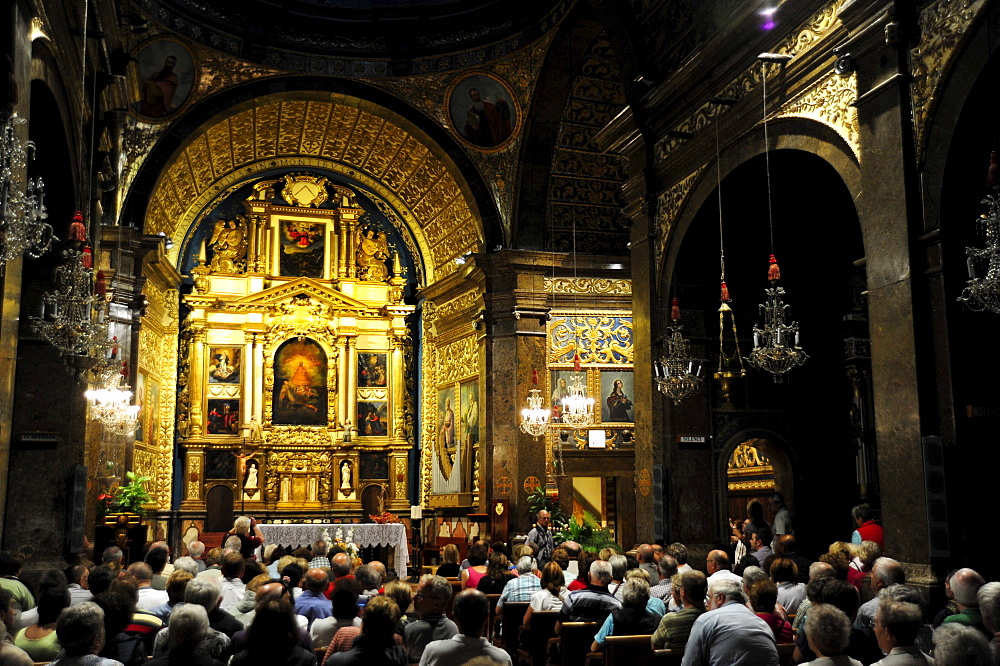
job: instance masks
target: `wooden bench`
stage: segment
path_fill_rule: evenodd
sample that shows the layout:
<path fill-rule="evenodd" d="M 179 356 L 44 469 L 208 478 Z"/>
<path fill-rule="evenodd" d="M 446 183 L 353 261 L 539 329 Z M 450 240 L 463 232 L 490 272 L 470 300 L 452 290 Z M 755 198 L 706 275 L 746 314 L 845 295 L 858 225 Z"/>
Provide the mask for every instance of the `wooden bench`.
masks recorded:
<path fill-rule="evenodd" d="M 558 652 L 558 659 L 556 663 L 562 666 L 578 666 L 584 664 L 595 636 L 600 628 L 600 624 L 595 622 L 562 622 L 559 637 L 550 639 L 550 655 L 554 644 Z"/>
<path fill-rule="evenodd" d="M 525 666 L 544 666 L 547 661 L 548 640 L 555 636 L 554 629 L 560 615 L 560 611 L 536 611 L 532 613 L 529 626 L 521 626 L 519 648 L 517 652 L 519 663 Z"/>
<path fill-rule="evenodd" d="M 529 606 L 529 602 L 512 602 L 508 601 L 498 611 L 501 615 L 501 633 L 503 648 L 511 656 L 512 660 L 516 659 L 518 646 L 518 634 L 523 621 L 524 616 Z"/>

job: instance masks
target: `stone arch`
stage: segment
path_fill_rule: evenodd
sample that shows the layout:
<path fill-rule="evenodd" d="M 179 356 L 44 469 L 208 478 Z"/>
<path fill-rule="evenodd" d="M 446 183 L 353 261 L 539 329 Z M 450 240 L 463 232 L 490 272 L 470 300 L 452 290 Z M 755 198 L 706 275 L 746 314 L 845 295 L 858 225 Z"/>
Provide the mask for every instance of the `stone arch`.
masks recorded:
<path fill-rule="evenodd" d="M 145 233 L 163 233 L 174 240 L 173 257 L 176 261 L 184 235 L 201 210 L 218 194 L 258 173 L 279 166 L 320 167 L 344 174 L 371 188 L 397 211 L 415 236 L 425 262 L 428 284 L 449 274 L 457 267 L 453 260 L 465 253 L 483 251 L 486 237 L 479 206 L 462 171 L 437 143 L 412 123 L 385 107 L 340 92 L 279 92 L 243 102 L 211 117 L 193 130 L 188 138 L 176 148 L 151 189 L 145 216 Z"/>
<path fill-rule="evenodd" d="M 862 190 L 859 164 L 847 142 L 831 127 L 812 120 L 797 118 L 786 118 L 769 122 L 770 150 L 797 150 L 815 155 L 827 162 L 843 180 L 853 200 L 857 200 Z M 669 218 L 669 237 L 656 269 L 658 277 L 656 283 L 662 294 L 667 292 L 671 273 L 665 269 L 675 263 L 686 233 L 698 212 L 718 186 L 716 160 L 711 160 L 698 171 L 689 192 L 674 215 Z M 734 144 L 720 151 L 718 168 L 722 180 L 747 161 L 765 152 L 763 126 L 757 126 L 753 132 Z M 862 236 L 864 244 L 865 227 L 862 220 Z"/>
<path fill-rule="evenodd" d="M 730 495 L 728 484 L 728 463 L 734 452 L 741 444 L 750 443 L 768 458 L 772 466 L 775 483 L 775 489 L 760 492 L 759 494 L 769 494 L 775 490 L 782 492 L 789 510 L 794 510 L 794 499 L 795 485 L 794 472 L 796 457 L 795 450 L 784 436 L 768 428 L 747 428 L 730 436 L 719 451 L 715 464 L 718 488 L 722 491 L 721 496 L 726 499 L 720 502 L 719 528 L 724 534 L 728 529 L 728 518 L 744 516 L 728 516 L 728 507 L 727 502 Z"/>

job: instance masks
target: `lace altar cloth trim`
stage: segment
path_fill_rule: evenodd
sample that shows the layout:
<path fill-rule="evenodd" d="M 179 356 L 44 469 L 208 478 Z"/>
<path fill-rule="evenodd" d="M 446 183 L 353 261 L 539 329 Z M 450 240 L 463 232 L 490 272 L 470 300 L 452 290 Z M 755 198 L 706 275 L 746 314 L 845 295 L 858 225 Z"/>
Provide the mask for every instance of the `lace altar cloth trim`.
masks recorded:
<path fill-rule="evenodd" d="M 408 553 L 405 526 L 401 524 L 361 524 L 339 523 L 337 524 L 301 524 L 259 525 L 266 543 L 275 543 L 294 546 L 305 546 L 323 537 L 324 529 L 328 539 L 333 540 L 338 528 L 342 529 L 345 541 L 353 528 L 353 540 L 359 547 L 372 546 L 392 546 L 394 550 L 394 566 L 400 579 L 407 576 Z"/>

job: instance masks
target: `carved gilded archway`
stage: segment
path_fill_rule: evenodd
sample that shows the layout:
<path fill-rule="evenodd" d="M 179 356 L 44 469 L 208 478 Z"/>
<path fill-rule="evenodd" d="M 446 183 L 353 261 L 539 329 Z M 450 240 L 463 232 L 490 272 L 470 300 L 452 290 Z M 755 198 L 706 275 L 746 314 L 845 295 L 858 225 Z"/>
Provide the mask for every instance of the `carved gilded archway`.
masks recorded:
<path fill-rule="evenodd" d="M 455 257 L 482 250 L 484 234 L 480 215 L 473 196 L 459 169 L 443 150 L 414 125 L 388 109 L 339 93 L 300 92 L 275 94 L 238 105 L 206 122 L 178 149 L 160 175 L 151 194 L 145 218 L 145 233 L 163 233 L 174 240 L 173 257 L 175 264 L 185 235 L 205 206 L 226 189 L 261 172 L 283 166 L 318 167 L 341 173 L 369 188 L 397 210 L 413 234 L 425 264 L 427 283 L 432 283 L 456 270 Z"/>

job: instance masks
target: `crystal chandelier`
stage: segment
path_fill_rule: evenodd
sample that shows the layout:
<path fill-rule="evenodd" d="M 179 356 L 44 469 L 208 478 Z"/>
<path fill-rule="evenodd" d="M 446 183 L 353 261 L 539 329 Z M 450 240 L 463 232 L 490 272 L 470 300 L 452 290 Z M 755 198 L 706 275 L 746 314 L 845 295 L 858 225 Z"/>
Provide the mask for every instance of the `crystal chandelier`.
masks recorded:
<path fill-rule="evenodd" d="M 969 278 L 966 286 L 957 300 L 966 303 L 969 308 L 977 312 L 987 310 L 1000 314 L 1000 198 L 990 194 L 981 203 L 989 205 L 989 212 L 977 218 L 982 233 L 986 235 L 986 248 L 966 247 L 966 253 Z M 986 264 L 986 274 L 982 277 L 977 277 L 976 266 Z M 996 151 L 991 158 L 996 163 Z M 995 172 L 991 167 L 991 175 Z"/>
<path fill-rule="evenodd" d="M 44 292 L 45 317 L 30 317 L 31 325 L 36 333 L 55 346 L 67 361 L 74 360 L 91 367 L 95 360 L 106 354 L 113 344 L 108 338 L 107 308 L 108 302 L 105 285 L 102 277 L 95 285 L 87 247 L 84 251 L 66 250 L 67 261 L 55 269 L 55 292 Z"/>
<path fill-rule="evenodd" d="M 140 406 L 130 404 L 133 394 L 127 382 L 127 362 L 121 363 L 119 372 L 117 363 L 111 362 L 102 367 L 98 374 L 97 388 L 85 391 L 85 396 L 91 403 L 92 417 L 101 422 L 105 429 L 119 435 L 123 435 L 134 432 L 137 425 Z"/>
<path fill-rule="evenodd" d="M 562 400 L 562 410 L 561 415 L 563 423 L 574 428 L 585 427 L 593 422 L 594 412 L 594 399 L 586 395 L 585 376 L 581 371 L 581 361 L 578 351 L 574 355 L 574 373 L 568 383 L 568 394 Z"/>
<path fill-rule="evenodd" d="M 680 312 L 678 298 L 672 300 L 670 334 L 666 341 L 666 353 L 653 365 L 659 390 L 674 401 L 675 406 L 701 387 L 703 381 L 703 360 L 691 358 L 688 347 L 688 342 L 682 335 L 683 327 L 680 323 Z"/>
<path fill-rule="evenodd" d="M 522 419 L 520 425 L 521 431 L 536 438 L 545 433 L 549 422 L 550 410 L 542 408 L 543 399 L 538 388 L 538 375 L 537 370 L 533 370 L 532 383 L 533 388 L 529 390 L 529 395 L 527 399 L 528 407 L 521 411 Z"/>
<path fill-rule="evenodd" d="M 759 306 L 764 316 L 763 326 L 754 325 L 754 348 L 750 353 L 747 360 L 754 366 L 773 374 L 776 382 L 780 382 L 784 374 L 796 367 L 804 364 L 808 356 L 799 345 L 799 334 L 797 322 L 786 323 L 785 319 L 789 306 L 783 302 L 784 289 L 776 284 L 780 275 L 774 254 L 770 258 L 769 281 L 771 286 L 765 290 L 767 302 Z"/>
<path fill-rule="evenodd" d="M 763 326 L 754 325 L 754 347 L 747 359 L 752 365 L 773 375 L 776 383 L 781 382 L 785 374 L 794 368 L 804 364 L 808 357 L 799 345 L 798 322 L 785 323 L 785 319 L 789 306 L 783 302 L 784 289 L 776 284 L 780 278 L 780 271 L 774 253 L 773 211 L 771 197 L 769 158 L 769 145 L 767 127 L 766 71 L 762 71 L 763 100 L 764 110 L 763 117 L 769 222 L 772 252 L 769 259 L 768 279 L 770 287 L 765 289 L 766 303 L 759 306 L 764 316 Z M 785 62 L 789 56 L 765 53 L 758 56 L 762 61 L 762 70 L 768 62 Z"/>
<path fill-rule="evenodd" d="M 34 157 L 34 144 L 30 141 L 21 141 L 17 135 L 17 127 L 27 122 L 14 114 L 10 114 L 2 129 L 0 137 L 0 266 L 26 253 L 32 258 L 38 258 L 47 251 L 53 239 L 52 227 L 45 221 L 47 215 L 44 199 L 44 185 L 41 178 L 24 180 L 28 160 Z"/>

